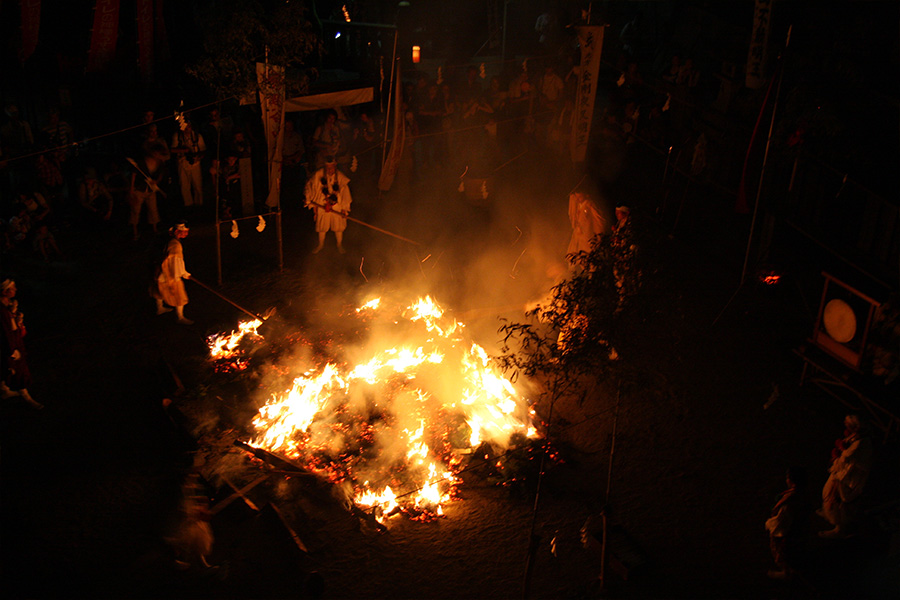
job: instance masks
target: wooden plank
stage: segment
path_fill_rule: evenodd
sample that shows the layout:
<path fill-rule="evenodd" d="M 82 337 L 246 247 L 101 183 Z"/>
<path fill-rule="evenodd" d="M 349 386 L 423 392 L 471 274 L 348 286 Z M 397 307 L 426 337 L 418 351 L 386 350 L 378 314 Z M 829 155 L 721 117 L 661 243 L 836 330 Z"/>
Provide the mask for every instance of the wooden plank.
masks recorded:
<path fill-rule="evenodd" d="M 308 554 L 309 552 L 307 548 L 297 533 L 290 525 L 284 515 L 282 510 L 274 502 L 270 502 L 269 504 L 289 534 L 296 545 L 303 553 Z"/>
<path fill-rule="evenodd" d="M 215 515 L 223 510 L 232 503 L 239 498 L 243 500 L 248 507 L 257 512 L 260 509 L 245 495 L 251 490 L 269 478 L 268 473 L 259 477 L 250 483 L 240 489 L 224 475 L 219 476 L 233 491 L 233 493 L 210 508 L 210 514 Z"/>

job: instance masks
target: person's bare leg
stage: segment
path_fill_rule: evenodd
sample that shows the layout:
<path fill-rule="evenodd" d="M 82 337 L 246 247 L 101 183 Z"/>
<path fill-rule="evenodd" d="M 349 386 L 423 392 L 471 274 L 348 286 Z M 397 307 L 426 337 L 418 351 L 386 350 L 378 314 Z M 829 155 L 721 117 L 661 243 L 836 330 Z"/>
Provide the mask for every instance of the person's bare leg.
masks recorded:
<path fill-rule="evenodd" d="M 184 306 L 176 306 L 175 309 L 176 309 L 177 319 L 178 323 L 186 325 L 191 325 L 195 322 L 186 318 L 183 313 Z"/>
<path fill-rule="evenodd" d="M 317 247 L 313 250 L 313 254 L 316 254 L 321 251 L 324 245 L 325 240 L 326 232 L 318 232 L 318 243 Z"/>
<path fill-rule="evenodd" d="M 166 307 L 161 299 L 156 299 L 156 314 L 159 315 L 166 313 L 171 312 L 171 308 Z"/>
<path fill-rule="evenodd" d="M 343 254 L 345 253 L 345 249 L 344 249 L 342 244 L 343 236 L 343 232 L 341 231 L 336 231 L 335 234 L 337 242 L 337 248 L 340 253 Z"/>
<path fill-rule="evenodd" d="M 27 389 L 23 388 L 19 392 L 20 396 L 32 407 L 39 410 L 44 408 L 44 405 L 40 403 L 33 399 Z"/>

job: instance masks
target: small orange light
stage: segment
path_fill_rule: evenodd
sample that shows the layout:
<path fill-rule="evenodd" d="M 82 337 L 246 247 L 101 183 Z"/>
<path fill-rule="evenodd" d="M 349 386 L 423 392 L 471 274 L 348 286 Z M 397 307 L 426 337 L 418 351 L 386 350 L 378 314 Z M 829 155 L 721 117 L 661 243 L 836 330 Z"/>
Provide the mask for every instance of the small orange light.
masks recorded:
<path fill-rule="evenodd" d="M 420 54 L 421 50 L 419 45 L 415 45 L 413 46 L 412 47 L 412 62 L 416 64 L 420 62 Z"/>

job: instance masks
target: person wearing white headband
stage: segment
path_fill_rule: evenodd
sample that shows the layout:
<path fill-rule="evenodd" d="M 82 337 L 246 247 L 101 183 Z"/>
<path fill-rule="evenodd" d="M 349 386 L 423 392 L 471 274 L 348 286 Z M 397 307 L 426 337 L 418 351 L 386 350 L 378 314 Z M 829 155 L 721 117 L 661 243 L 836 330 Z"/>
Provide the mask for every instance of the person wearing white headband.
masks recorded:
<path fill-rule="evenodd" d="M 183 279 L 190 279 L 191 275 L 185 268 L 181 240 L 188 236 L 189 228 L 182 222 L 170 228 L 169 231 L 171 238 L 167 244 L 165 257 L 158 266 L 156 270 L 156 278 L 151 288 L 151 295 L 155 298 L 157 315 L 171 312 L 172 308 L 166 308 L 166 304 L 175 308 L 178 323 L 190 325 L 194 322 L 184 316 L 184 307 L 188 302 L 188 297 L 185 290 Z"/>

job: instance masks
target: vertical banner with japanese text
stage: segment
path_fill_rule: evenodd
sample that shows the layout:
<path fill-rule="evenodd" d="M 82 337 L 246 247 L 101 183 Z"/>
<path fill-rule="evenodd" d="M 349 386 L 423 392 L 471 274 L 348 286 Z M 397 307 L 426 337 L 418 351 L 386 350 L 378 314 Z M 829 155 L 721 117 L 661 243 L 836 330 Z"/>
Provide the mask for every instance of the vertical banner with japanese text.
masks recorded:
<path fill-rule="evenodd" d="M 111 62 L 115 55 L 119 20 L 119 0 L 95 0 L 93 27 L 91 33 L 91 39 L 86 71 L 93 72 L 102 70 Z"/>
<path fill-rule="evenodd" d="M 753 28 L 750 41 L 746 70 L 745 83 L 746 87 L 752 89 L 759 89 L 765 84 L 765 70 L 766 52 L 771 20 L 773 0 L 755 0 Z"/>
<path fill-rule="evenodd" d="M 24 63 L 34 52 L 38 44 L 41 12 L 41 0 L 20 0 L 21 20 L 21 46 L 19 54 L 20 61 Z"/>
<path fill-rule="evenodd" d="M 402 79 L 400 73 L 400 65 L 398 60 L 395 76 L 394 105 L 394 125 L 390 151 L 384 163 L 378 184 L 379 190 L 387 192 L 391 188 L 399 166 L 405 143 L 405 117 L 402 107 Z"/>
<path fill-rule="evenodd" d="M 141 79 L 144 84 L 151 84 L 153 77 L 154 33 L 153 35 L 154 23 L 153 0 L 136 0 L 136 13 L 138 56 L 138 63 Z"/>
<path fill-rule="evenodd" d="M 282 161 L 285 88 L 284 69 L 278 66 L 257 63 L 257 74 L 261 103 L 262 117 L 266 135 L 268 168 L 268 191 L 266 201 L 266 207 L 273 208 L 280 206 L 280 192 Z"/>
<path fill-rule="evenodd" d="M 579 45 L 581 49 L 581 64 L 576 95 L 572 134 L 570 142 L 570 154 L 573 162 L 581 162 L 585 159 L 590 133 L 594 109 L 604 33 L 604 27 L 600 26 L 576 26 Z"/>

